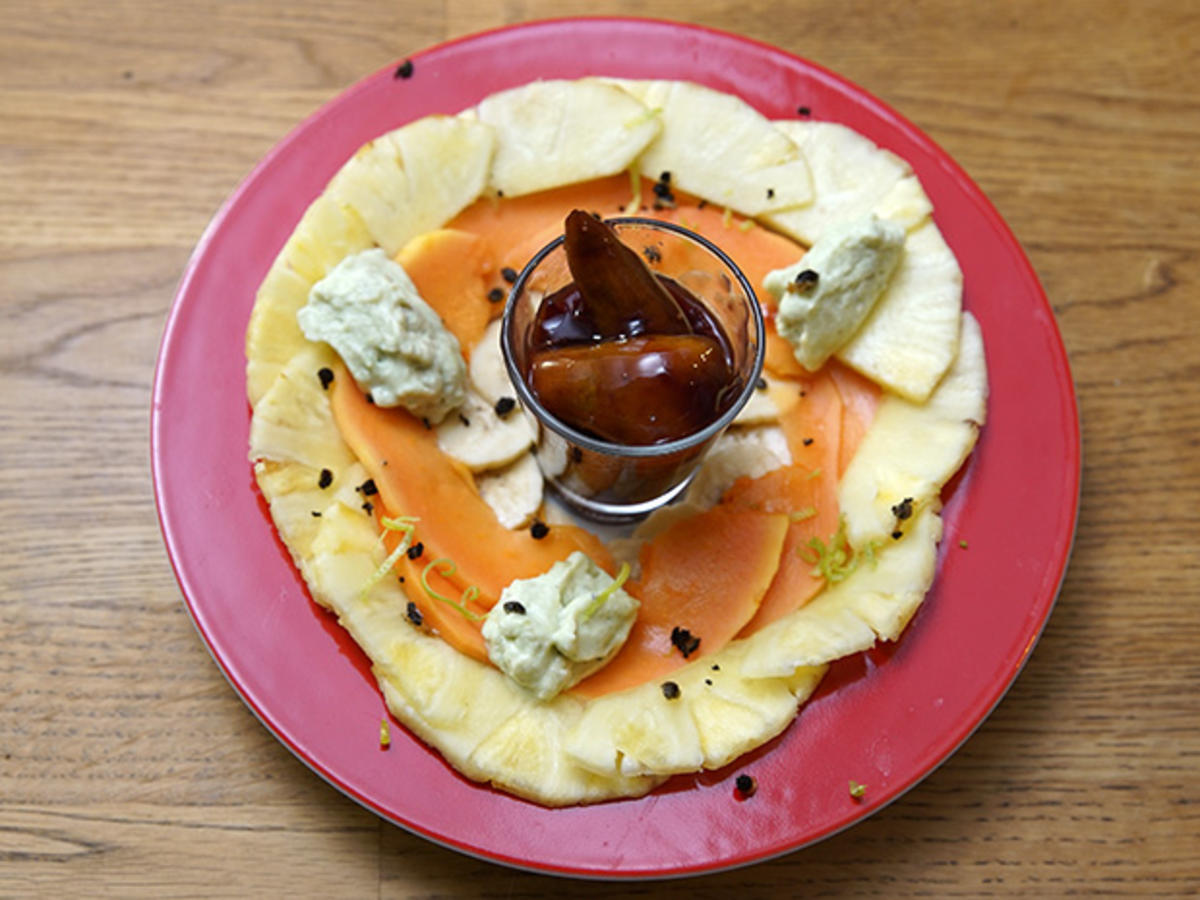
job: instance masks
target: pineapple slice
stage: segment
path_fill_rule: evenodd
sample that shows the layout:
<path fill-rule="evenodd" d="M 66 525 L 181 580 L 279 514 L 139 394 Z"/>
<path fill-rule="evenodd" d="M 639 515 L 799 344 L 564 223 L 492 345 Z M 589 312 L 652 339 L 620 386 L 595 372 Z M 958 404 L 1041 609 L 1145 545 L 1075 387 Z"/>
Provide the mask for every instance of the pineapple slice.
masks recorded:
<path fill-rule="evenodd" d="M 566 751 L 576 762 L 601 775 L 671 774 L 718 768 L 778 734 L 794 719 L 799 704 L 810 696 L 826 670 L 821 666 L 794 668 L 780 677 L 745 677 L 740 673 L 752 646 L 742 640 L 673 672 L 667 680 L 646 684 L 592 701 L 566 736 Z"/>
<path fill-rule="evenodd" d="M 839 484 L 839 505 L 844 515 L 850 544 L 861 547 L 872 541 L 885 539 L 900 525 L 892 509 L 908 497 L 918 507 L 933 500 L 970 453 L 986 415 L 987 379 L 983 342 L 978 323 L 970 313 L 963 314 L 956 360 L 925 404 L 918 405 L 893 395 L 884 395 L 872 425 Z"/>
<path fill-rule="evenodd" d="M 392 257 L 412 238 L 439 227 L 480 196 L 486 185 L 496 139 L 490 126 L 461 117 L 430 116 L 383 135 L 361 148 L 332 179 L 326 191 L 332 200 L 346 205 L 360 217 L 373 240 Z"/>
<path fill-rule="evenodd" d="M 301 351 L 295 354 L 254 409 L 250 426 L 250 459 L 299 463 L 312 469 L 329 468 L 335 475 L 355 462 L 355 458 L 343 441 L 333 418 L 326 391 L 317 372 L 336 363 L 336 354 L 326 345 L 309 343 Z"/>
<path fill-rule="evenodd" d="M 800 610 L 768 626 L 747 639 L 748 648 L 742 660 L 740 672 L 748 678 L 782 677 L 796 671 L 798 667 L 819 665 L 872 647 L 877 639 L 896 640 L 920 604 L 932 582 L 936 565 L 936 549 L 942 533 L 942 521 L 937 513 L 940 506 L 936 498 L 914 514 L 901 537 L 879 550 L 874 565 L 864 560 L 846 580 L 830 586 Z"/>
<path fill-rule="evenodd" d="M 794 142 L 763 116 L 739 98 L 688 82 L 616 80 L 612 81 L 661 115 L 662 131 L 636 161 L 639 173 L 654 180 L 669 171 L 670 186 L 751 217 L 810 203 L 813 194 L 808 162 Z"/>
<path fill-rule="evenodd" d="M 508 196 L 517 196 L 614 174 L 625 170 L 660 130 L 660 122 L 639 101 L 618 88 L 596 80 L 540 81 L 487 97 L 476 109 L 478 120 L 493 127 L 499 139 L 490 174 L 490 186 Z"/>
<path fill-rule="evenodd" d="M 861 327 L 835 354 L 837 358 L 887 389 L 916 403 L 925 402 L 952 362 L 957 352 L 961 313 L 962 277 L 956 258 L 943 239 L 935 224 L 930 219 L 907 235 L 903 257 L 888 286 Z"/>
<path fill-rule="evenodd" d="M 773 123 L 800 148 L 807 158 L 812 174 L 814 200 L 809 206 L 766 214 L 763 219 L 774 228 L 811 247 L 830 225 L 866 217 L 871 213 L 897 222 L 910 231 L 923 222 L 932 211 L 932 207 L 907 162 L 849 128 L 836 123 L 786 120 Z"/>

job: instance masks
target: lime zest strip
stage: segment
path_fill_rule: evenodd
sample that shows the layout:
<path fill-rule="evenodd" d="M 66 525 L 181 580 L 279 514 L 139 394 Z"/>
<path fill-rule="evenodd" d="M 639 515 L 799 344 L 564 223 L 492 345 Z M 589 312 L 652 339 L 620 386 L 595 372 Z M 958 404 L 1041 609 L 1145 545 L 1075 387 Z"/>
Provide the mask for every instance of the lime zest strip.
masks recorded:
<path fill-rule="evenodd" d="M 470 621 L 475 622 L 487 617 L 469 610 L 465 605 L 476 599 L 480 592 L 476 585 L 470 585 L 463 591 L 460 600 L 456 601 L 441 594 L 432 588 L 428 581 L 428 574 L 438 566 L 445 564 L 440 574 L 448 578 L 456 572 L 457 568 L 456 564 L 449 557 L 439 557 L 426 565 L 421 574 L 420 578 L 423 589 L 432 597 L 451 606 Z"/>
<path fill-rule="evenodd" d="M 581 621 L 587 621 L 604 605 L 627 580 L 631 572 L 631 568 L 628 562 L 623 562 L 615 579 L 603 590 L 596 595 L 581 614 Z"/>
<path fill-rule="evenodd" d="M 877 542 L 870 542 L 862 548 L 857 550 L 847 540 L 845 516 L 839 516 L 838 528 L 827 543 L 814 536 L 807 543 L 806 547 L 797 548 L 797 552 L 808 562 L 813 563 L 814 567 L 810 573 L 815 577 L 822 577 L 829 583 L 839 583 L 849 577 L 863 561 L 874 567 L 876 561 Z"/>
<path fill-rule="evenodd" d="M 385 531 L 380 534 L 378 544 L 382 545 L 388 531 L 402 533 L 403 537 L 398 545 L 379 566 L 364 585 L 360 594 L 361 599 L 372 587 L 383 579 L 392 569 L 411 544 L 415 531 L 416 523 L 420 520 L 416 517 L 402 516 L 391 518 L 382 515 L 380 520 Z"/>

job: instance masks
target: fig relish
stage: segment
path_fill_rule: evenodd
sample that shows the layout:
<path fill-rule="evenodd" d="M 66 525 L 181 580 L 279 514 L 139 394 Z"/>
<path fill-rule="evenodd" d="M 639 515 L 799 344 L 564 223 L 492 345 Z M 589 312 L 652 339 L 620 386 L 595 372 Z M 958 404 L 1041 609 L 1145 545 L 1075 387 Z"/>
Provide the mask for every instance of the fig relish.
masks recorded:
<path fill-rule="evenodd" d="M 654 445 L 684 438 L 715 422 L 736 400 L 745 385 L 737 369 L 728 335 L 702 302 L 678 281 L 652 271 L 637 252 L 623 244 L 610 226 L 585 211 L 575 210 L 566 219 L 564 247 L 572 281 L 543 299 L 528 335 L 526 383 L 543 407 L 562 422 L 607 442 L 626 445 Z"/>

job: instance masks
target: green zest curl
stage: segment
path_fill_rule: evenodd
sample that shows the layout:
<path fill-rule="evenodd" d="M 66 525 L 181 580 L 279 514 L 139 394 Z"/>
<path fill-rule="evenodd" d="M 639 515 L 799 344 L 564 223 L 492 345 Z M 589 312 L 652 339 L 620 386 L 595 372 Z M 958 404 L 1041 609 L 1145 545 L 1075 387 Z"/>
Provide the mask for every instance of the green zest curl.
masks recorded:
<path fill-rule="evenodd" d="M 399 544 L 376 570 L 364 585 L 360 596 L 364 596 L 371 588 L 385 577 L 392 569 L 411 544 L 418 518 L 405 516 L 390 518 L 381 516 L 381 522 L 386 532 L 380 535 L 379 543 L 382 544 L 387 531 L 404 533 Z"/>
<path fill-rule="evenodd" d="M 436 567 L 445 564 L 440 574 L 448 578 L 456 572 L 457 566 L 450 558 L 442 557 L 429 562 L 420 575 L 422 587 L 433 598 L 451 606 L 470 621 L 474 622 L 482 620 L 485 616 L 469 610 L 465 605 L 476 599 L 480 592 L 478 586 L 470 585 L 465 590 L 458 602 L 441 594 L 432 588 L 428 582 L 428 573 Z"/>
<path fill-rule="evenodd" d="M 829 583 L 839 583 L 849 577 L 863 561 L 875 566 L 877 543 L 870 542 L 860 550 L 856 550 L 847 541 L 845 517 L 840 515 L 838 529 L 826 544 L 817 537 L 809 539 L 807 548 L 798 548 L 798 551 L 805 560 L 814 564 L 811 574 L 815 577 L 822 577 Z"/>
<path fill-rule="evenodd" d="M 588 606 L 583 611 L 580 618 L 584 621 L 588 621 L 627 580 L 631 572 L 629 562 L 623 562 L 617 576 L 610 585 L 596 595 Z"/>

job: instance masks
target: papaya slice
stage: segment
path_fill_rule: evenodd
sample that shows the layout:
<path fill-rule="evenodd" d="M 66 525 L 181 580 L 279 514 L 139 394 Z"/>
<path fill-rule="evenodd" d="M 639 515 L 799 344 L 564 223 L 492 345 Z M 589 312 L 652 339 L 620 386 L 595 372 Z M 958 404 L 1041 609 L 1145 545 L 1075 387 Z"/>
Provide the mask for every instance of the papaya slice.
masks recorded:
<path fill-rule="evenodd" d="M 345 368 L 337 367 L 330 399 L 338 429 L 373 481 L 384 509 L 392 516 L 410 516 L 418 519 L 414 540 L 423 544 L 423 560 L 449 558 L 457 570 L 444 579 L 454 590 L 455 600 L 469 585 L 478 588 L 480 609 L 490 609 L 510 581 L 537 576 L 578 549 L 608 571 L 613 572 L 612 556 L 600 540 L 584 529 L 557 524 L 537 540 L 529 530 L 512 531 L 502 526 L 477 491 L 469 471 L 439 450 L 434 433 L 405 410 L 380 408 L 369 403 Z M 432 607 L 420 586 L 418 569 L 415 585 L 406 570 L 406 593 L 425 610 Z"/>
<path fill-rule="evenodd" d="M 838 465 L 839 476 L 844 473 L 862 440 L 873 422 L 880 398 L 880 389 L 875 383 L 833 359 L 825 365 L 836 387 L 843 407 Z"/>
<path fill-rule="evenodd" d="M 421 296 L 440 316 L 444 325 L 458 340 L 464 356 L 469 357 L 470 351 L 479 341 L 494 312 L 503 307 L 488 300 L 488 292 L 493 281 L 493 266 L 487 243 L 477 235 L 454 229 L 440 229 L 415 237 L 397 254 L 396 259 L 409 275 Z"/>
<path fill-rule="evenodd" d="M 638 619 L 623 647 L 607 665 L 572 689 L 581 697 L 595 697 L 660 678 L 692 659 L 719 651 L 750 621 L 775 575 L 788 527 L 788 517 L 729 506 L 718 506 L 672 525 L 642 548 L 640 578 L 625 588 L 641 602 Z M 672 644 L 672 634 L 678 627 L 700 642 L 685 656 L 679 646 Z M 687 646 L 687 641 L 679 634 L 677 640 Z"/>

